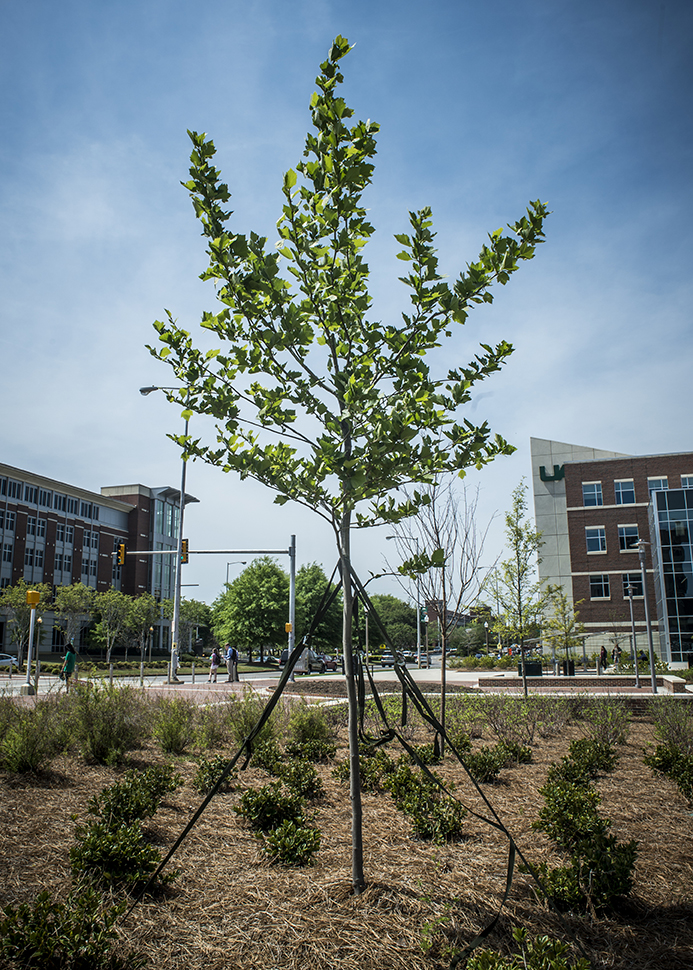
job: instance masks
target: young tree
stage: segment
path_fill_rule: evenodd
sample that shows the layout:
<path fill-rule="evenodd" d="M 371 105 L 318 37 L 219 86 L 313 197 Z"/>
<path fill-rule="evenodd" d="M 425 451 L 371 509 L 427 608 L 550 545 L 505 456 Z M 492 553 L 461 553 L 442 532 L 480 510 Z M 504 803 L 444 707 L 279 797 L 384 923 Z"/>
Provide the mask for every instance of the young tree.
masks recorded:
<path fill-rule="evenodd" d="M 356 695 L 352 661 L 351 528 L 399 520 L 414 513 L 426 498 L 418 493 L 403 501 L 395 493 L 402 485 L 432 482 L 439 473 L 480 466 L 513 449 L 486 425 L 456 420 L 478 382 L 500 369 L 513 348 L 504 340 L 495 347 L 484 345 L 472 362 L 433 374 L 424 357 L 450 336 L 454 323 L 465 324 L 471 305 L 492 302 L 491 283 L 506 283 L 521 261 L 531 259 L 543 236 L 544 204 L 535 201 L 507 236 L 499 229 L 491 234 L 480 255 L 451 287 L 438 272 L 429 208 L 410 213 L 410 234 L 397 235 L 409 273 L 402 280 L 410 292 L 411 307 L 399 323 L 372 321 L 363 249 L 373 232 L 361 196 L 371 180 L 377 125 L 368 121 L 348 125 L 353 113 L 336 91 L 343 80 L 338 64 L 351 48 L 338 36 L 321 68 L 311 106 L 314 131 L 307 135 L 303 160 L 284 176 L 279 249 L 255 233 L 244 235 L 227 228 L 229 190 L 211 163 L 216 149 L 204 134 L 192 133 L 191 178 L 186 185 L 208 241 L 209 266 L 201 278 L 215 281 L 221 311 L 203 314 L 202 327 L 224 345 L 201 350 L 171 316 L 155 325 L 164 347 L 150 352 L 170 363 L 184 390 L 169 395 L 187 411 L 212 415 L 217 421 L 217 443 L 209 446 L 188 437 L 174 437 L 189 454 L 262 482 L 277 493 L 275 502 L 301 502 L 321 515 L 334 531 L 343 582 L 343 653 L 349 702 L 352 820 L 352 879 L 356 893 L 364 887 L 362 851 Z M 280 259 L 287 259 L 289 278 L 280 274 Z"/>
<path fill-rule="evenodd" d="M 536 570 L 540 561 L 539 552 L 542 545 L 541 534 L 527 517 L 527 486 L 524 480 L 512 492 L 512 508 L 506 515 L 506 541 L 510 556 L 501 562 L 499 568 L 490 572 L 485 585 L 487 590 L 492 592 L 497 602 L 497 621 L 493 629 L 511 638 L 519 645 L 523 658 L 526 641 L 536 636 L 547 599 L 548 593 L 537 578 Z M 523 662 L 522 669 L 524 694 L 528 694 Z"/>
<path fill-rule="evenodd" d="M 387 594 L 375 594 L 370 598 L 384 625 L 390 639 L 397 650 L 411 649 L 416 643 L 416 609 L 397 597 Z M 378 638 L 377 626 L 371 625 L 371 639 Z"/>
<path fill-rule="evenodd" d="M 194 643 L 198 636 L 203 634 L 211 628 L 212 612 L 211 607 L 202 601 L 191 599 L 182 599 L 180 610 L 180 627 L 179 642 L 181 651 L 194 652 Z"/>
<path fill-rule="evenodd" d="M 286 641 L 285 625 L 288 613 L 289 580 L 287 575 L 270 556 L 255 559 L 233 582 L 228 585 L 212 606 L 212 623 L 214 635 L 219 643 L 230 642 L 235 646 L 247 649 L 250 657 L 255 647 L 259 648 L 261 662 L 264 658 L 264 646 L 271 645 L 280 649 Z"/>
<path fill-rule="evenodd" d="M 578 648 L 582 643 L 585 626 L 578 621 L 579 612 L 578 607 L 582 600 L 574 604 L 566 595 L 562 586 L 550 584 L 547 588 L 546 608 L 542 625 L 542 634 L 551 641 L 554 647 L 565 652 L 567 660 L 570 655 L 570 647 Z"/>
<path fill-rule="evenodd" d="M 482 586 L 481 564 L 490 521 L 482 531 L 477 524 L 478 488 L 471 498 L 465 487 L 460 496 L 449 481 L 426 487 L 424 493 L 430 501 L 419 509 L 418 514 L 404 524 L 394 526 L 397 548 L 406 559 L 397 571 L 416 580 L 421 601 L 426 604 L 429 621 L 435 624 L 436 636 L 441 647 L 441 683 L 440 722 L 445 727 L 447 658 L 450 638 L 479 596 Z"/>
<path fill-rule="evenodd" d="M 127 623 L 128 631 L 131 638 L 139 648 L 141 663 L 144 663 L 144 657 L 147 643 L 151 641 L 151 629 L 161 616 L 161 605 L 152 594 L 146 592 L 131 599 Z"/>
<path fill-rule="evenodd" d="M 6 614 L 11 625 L 11 641 L 17 645 L 17 660 L 21 668 L 24 658 L 24 652 L 28 645 L 30 628 L 31 607 L 27 605 L 26 594 L 28 590 L 37 590 L 40 594 L 40 599 L 36 609 L 36 617 L 40 616 L 49 608 L 52 596 L 51 587 L 45 584 L 28 584 L 21 578 L 14 586 L 9 586 L 0 591 L 0 610 Z"/>
<path fill-rule="evenodd" d="M 95 590 L 79 582 L 70 585 L 58 587 L 54 602 L 55 615 L 64 622 L 62 632 L 65 644 L 73 643 L 77 652 L 82 623 L 90 619 L 94 610 Z"/>
<path fill-rule="evenodd" d="M 109 663 L 111 658 L 111 652 L 116 642 L 121 639 L 127 631 L 132 602 L 132 598 L 118 590 L 112 588 L 100 593 L 98 591 L 94 596 L 93 608 L 99 619 L 95 631 L 95 638 L 104 645 L 106 652 L 106 662 Z"/>

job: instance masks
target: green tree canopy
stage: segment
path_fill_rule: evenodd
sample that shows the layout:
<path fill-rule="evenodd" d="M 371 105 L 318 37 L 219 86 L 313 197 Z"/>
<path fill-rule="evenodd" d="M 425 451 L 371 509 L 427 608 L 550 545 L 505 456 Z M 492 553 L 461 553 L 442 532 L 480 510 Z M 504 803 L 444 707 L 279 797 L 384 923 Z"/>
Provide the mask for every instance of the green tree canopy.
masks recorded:
<path fill-rule="evenodd" d="M 17 645 L 18 662 L 22 666 L 24 658 L 24 652 L 28 644 L 30 627 L 31 607 L 27 605 L 26 594 L 28 590 L 37 590 L 40 594 L 40 599 L 36 609 L 36 617 L 42 615 L 50 606 L 52 595 L 51 587 L 46 584 L 28 584 L 21 578 L 15 585 L 6 587 L 0 593 L 0 611 L 5 613 L 9 620 L 11 641 Z"/>
<path fill-rule="evenodd" d="M 416 644 L 416 609 L 394 595 L 384 594 L 373 594 L 371 600 L 380 618 L 384 623 L 387 633 L 395 648 L 399 650 L 412 649 Z M 378 628 L 374 622 L 369 627 L 371 646 L 380 641 Z"/>
<path fill-rule="evenodd" d="M 308 632 L 313 619 L 316 614 L 328 585 L 328 579 L 322 567 L 316 563 L 302 565 L 296 572 L 296 643 Z M 330 606 L 315 632 L 312 644 L 315 650 L 332 653 L 340 649 L 342 622 L 342 598 L 339 594 Z"/>
<path fill-rule="evenodd" d="M 201 323 L 213 345 L 201 349 L 171 315 L 155 324 L 162 346 L 150 352 L 170 364 L 183 390 L 169 394 L 186 412 L 212 415 L 217 425 L 213 444 L 174 435 L 186 451 L 226 470 L 255 478 L 276 492 L 275 502 L 298 501 L 328 520 L 335 533 L 343 584 L 343 652 L 349 694 L 353 864 L 354 890 L 363 886 L 356 696 L 352 663 L 351 528 L 384 521 L 395 522 L 414 513 L 427 497 L 416 491 L 406 497 L 397 491 L 402 485 L 432 482 L 442 472 L 481 466 L 513 449 L 503 438 L 460 414 L 479 382 L 499 370 L 513 349 L 508 342 L 482 346 L 472 361 L 433 371 L 425 357 L 451 337 L 454 324 L 464 324 L 473 305 L 492 302 L 491 284 L 505 284 L 522 261 L 531 259 L 543 237 L 544 204 L 533 202 L 507 235 L 501 228 L 491 233 L 478 256 L 450 286 L 439 273 L 429 207 L 409 214 L 409 232 L 397 234 L 410 304 L 399 320 L 373 320 L 364 249 L 373 232 L 362 197 L 372 177 L 378 125 L 369 121 L 348 124 L 354 114 L 337 92 L 343 78 L 338 65 L 350 49 L 347 39 L 337 36 L 320 71 L 310 103 L 313 126 L 306 139 L 303 160 L 285 174 L 277 247 L 256 233 L 241 234 L 229 227 L 228 188 L 211 162 L 217 150 L 205 134 L 190 133 L 193 147 L 188 188 L 206 239 L 209 264 L 201 279 L 214 281 L 221 310 L 204 313 Z"/>
<path fill-rule="evenodd" d="M 286 643 L 285 625 L 288 620 L 289 608 L 289 580 L 287 575 L 272 558 L 264 556 L 255 560 L 233 581 L 215 601 L 212 607 L 212 626 L 215 638 L 222 645 L 228 642 L 237 647 L 246 649 L 251 653 L 257 649 L 262 657 L 264 653 L 264 647 L 269 645 L 280 650 Z"/>
<path fill-rule="evenodd" d="M 116 643 L 126 635 L 128 630 L 128 623 L 132 606 L 132 598 L 118 590 L 112 588 L 103 592 L 98 592 L 94 595 L 93 606 L 95 611 L 99 618 L 94 633 L 95 639 L 105 647 L 106 653 L 106 662 L 110 662 L 112 650 Z"/>
<path fill-rule="evenodd" d="M 83 622 L 90 620 L 93 613 L 96 593 L 94 589 L 79 582 L 70 585 L 58 587 L 54 603 L 56 616 L 63 621 L 62 631 L 65 643 L 73 642 L 77 651 Z"/>

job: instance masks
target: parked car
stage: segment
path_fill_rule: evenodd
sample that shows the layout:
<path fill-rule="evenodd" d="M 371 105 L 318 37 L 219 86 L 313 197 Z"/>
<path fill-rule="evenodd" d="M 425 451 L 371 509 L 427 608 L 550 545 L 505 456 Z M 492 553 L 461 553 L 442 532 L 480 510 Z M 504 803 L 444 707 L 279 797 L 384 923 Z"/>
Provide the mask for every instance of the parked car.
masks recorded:
<path fill-rule="evenodd" d="M 294 667 L 294 673 L 310 673 L 317 671 L 321 673 L 325 672 L 326 666 L 325 662 L 321 656 L 309 648 L 305 648 L 302 652 Z M 287 661 L 289 652 L 287 647 L 282 652 L 280 660 L 280 666 L 284 666 Z"/>
<path fill-rule="evenodd" d="M 19 666 L 17 658 L 8 654 L 0 654 L 0 668 L 7 668 L 12 670 L 16 670 Z"/>
<path fill-rule="evenodd" d="M 383 668 L 389 666 L 393 667 L 397 663 L 402 663 L 402 657 L 400 656 L 396 657 L 389 653 L 382 655 L 380 663 Z"/>
<path fill-rule="evenodd" d="M 326 670 L 337 671 L 339 664 L 337 659 L 326 654 L 319 654 L 318 656 L 321 658 L 324 664 L 324 669 Z"/>

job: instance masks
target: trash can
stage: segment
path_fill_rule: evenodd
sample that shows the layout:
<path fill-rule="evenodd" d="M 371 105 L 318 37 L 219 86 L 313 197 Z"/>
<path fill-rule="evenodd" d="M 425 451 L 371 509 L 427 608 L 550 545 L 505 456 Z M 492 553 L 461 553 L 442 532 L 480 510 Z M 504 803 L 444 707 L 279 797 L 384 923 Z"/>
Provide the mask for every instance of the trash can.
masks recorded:
<path fill-rule="evenodd" d="M 574 660 L 563 660 L 562 663 L 562 668 L 563 676 L 575 676 L 575 664 Z"/>
<path fill-rule="evenodd" d="M 532 661 L 524 661 L 525 673 L 526 677 L 538 677 L 543 675 L 542 665 L 541 661 L 532 660 Z M 518 665 L 518 675 L 522 677 L 522 661 Z"/>

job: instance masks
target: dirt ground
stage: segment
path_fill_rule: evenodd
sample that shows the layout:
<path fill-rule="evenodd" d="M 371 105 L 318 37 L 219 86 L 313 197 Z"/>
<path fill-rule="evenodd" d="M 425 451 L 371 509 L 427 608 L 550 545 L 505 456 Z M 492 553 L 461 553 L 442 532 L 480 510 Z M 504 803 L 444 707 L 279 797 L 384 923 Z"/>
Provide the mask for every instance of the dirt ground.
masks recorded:
<path fill-rule="evenodd" d="M 501 833 L 469 815 L 464 841 L 437 847 L 411 838 L 409 825 L 387 794 L 364 794 L 365 893 L 351 895 L 350 807 L 347 787 L 333 778 L 330 764 L 318 766 L 327 796 L 312 807 L 323 838 L 314 867 L 292 870 L 269 866 L 253 834 L 231 809 L 243 788 L 267 783 L 267 774 L 252 768 L 239 775 L 231 794 L 216 796 L 172 862 L 181 874 L 165 893 L 141 903 L 120 927 L 124 943 L 148 954 L 156 970 L 377 970 L 432 970 L 449 965 L 451 951 L 465 945 L 495 914 L 505 886 L 508 845 Z M 499 924 L 486 944 L 508 953 L 514 925 L 581 944 L 595 967 L 649 970 L 693 968 L 693 840 L 691 810 L 673 783 L 652 773 L 642 762 L 643 747 L 652 741 L 652 725 L 635 718 L 615 771 L 596 782 L 602 796 L 600 812 L 611 820 L 613 833 L 621 840 L 637 839 L 639 846 L 634 892 L 608 917 L 555 916 L 535 896 L 530 877 L 517 872 Z M 64 898 L 70 888 L 69 852 L 76 822 L 86 819 L 88 798 L 117 779 L 123 770 L 91 766 L 76 758 L 61 758 L 40 776 L 12 776 L 0 771 L 0 904 L 29 900 L 43 887 Z M 498 782 L 483 787 L 488 798 L 530 862 L 560 861 L 547 839 L 530 827 L 543 803 L 539 791 L 550 763 L 567 753 L 570 739 L 583 735 L 577 723 L 558 737 L 534 740 L 533 763 L 504 770 Z M 175 760 L 185 784 L 165 800 L 148 832 L 163 852 L 172 844 L 201 800 L 190 784 L 197 764 L 192 756 Z M 449 759 L 435 770 L 456 785 L 456 795 L 475 811 L 485 810 L 462 770 Z M 164 757 L 149 744 L 124 767 L 163 763 Z M 338 758 L 346 752 L 346 736 L 342 733 Z"/>

